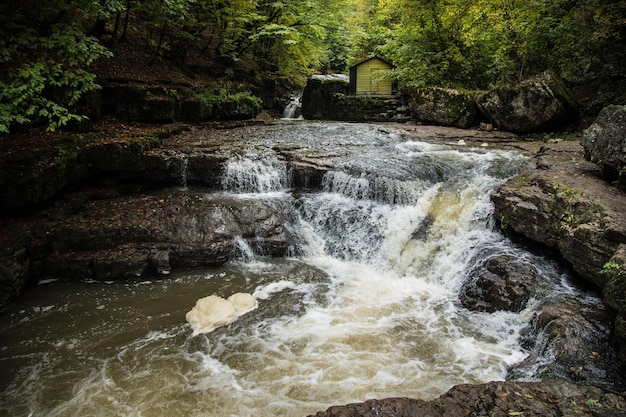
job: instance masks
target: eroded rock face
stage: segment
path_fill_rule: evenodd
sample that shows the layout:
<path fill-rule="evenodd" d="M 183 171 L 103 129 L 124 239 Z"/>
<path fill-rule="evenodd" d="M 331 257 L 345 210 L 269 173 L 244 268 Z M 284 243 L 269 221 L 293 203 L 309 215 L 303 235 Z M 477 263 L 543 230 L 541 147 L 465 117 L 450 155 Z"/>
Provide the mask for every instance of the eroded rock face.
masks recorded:
<path fill-rule="evenodd" d="M 585 157 L 589 160 L 599 165 L 602 169 L 606 177 L 610 181 L 618 181 L 622 188 L 626 188 L 626 105 L 612 105 L 603 109 L 595 121 L 589 128 L 585 130 L 583 138 L 581 142 L 585 150 Z"/>
<path fill-rule="evenodd" d="M 590 415 L 612 417 L 623 416 L 626 409 L 626 400 L 623 396 L 607 393 L 597 388 L 580 386 L 561 380 L 540 382 L 493 382 L 475 385 L 457 385 L 441 396 L 431 401 L 425 401 L 407 398 L 392 398 L 381 400 L 369 400 L 365 402 L 331 407 L 314 415 L 316 417 L 405 417 L 430 416 L 453 417 L 520 416 L 585 417 Z"/>
<path fill-rule="evenodd" d="M 513 231 L 526 237 L 535 242 L 557 249 L 581 277 L 591 282 L 601 289 L 607 283 L 607 277 L 599 273 L 604 265 L 614 254 L 622 240 L 626 238 L 626 216 L 622 209 L 623 197 L 611 191 L 610 186 L 600 179 L 594 177 L 598 172 L 597 166 L 584 161 L 581 146 L 575 142 L 563 142 L 544 146 L 536 156 L 533 169 L 510 180 L 491 197 L 496 206 L 495 215 L 503 230 Z"/>
<path fill-rule="evenodd" d="M 209 121 L 242 120 L 254 118 L 261 110 L 260 103 L 250 98 L 227 99 L 219 101 L 210 100 L 202 95 L 203 91 L 190 92 L 188 86 L 172 85 L 168 87 L 159 86 L 139 85 L 137 83 L 109 82 L 102 88 L 102 105 L 104 113 L 112 115 L 121 120 L 155 123 L 167 123 L 177 120 L 198 122 Z"/>
<path fill-rule="evenodd" d="M 472 310 L 492 312 L 500 310 L 513 311 L 517 312 L 522 310 L 538 285 L 534 270 L 531 265 L 522 262 L 513 257 L 506 255 L 499 255 L 488 259 L 480 269 L 473 272 L 470 281 L 466 283 L 461 291 L 460 299 L 463 306 Z"/>
<path fill-rule="evenodd" d="M 581 277 L 595 285 L 600 290 L 604 289 L 604 297 L 616 313 L 614 341 L 620 358 L 626 358 L 626 339 L 623 326 L 626 309 L 626 298 L 622 296 L 623 278 L 605 273 L 605 264 L 613 259 L 616 265 L 624 269 L 626 264 L 616 256 L 626 239 L 626 213 L 624 209 L 626 197 L 601 178 L 602 174 L 598 166 L 584 159 L 582 146 L 575 142 L 562 142 L 544 146 L 534 159 L 533 164 L 527 172 L 510 180 L 492 196 L 495 206 L 495 217 L 502 229 L 557 250 Z"/>
<path fill-rule="evenodd" d="M 34 278 L 87 279 L 106 280 L 168 274 L 172 267 L 216 266 L 237 257 L 237 239 L 248 242 L 257 253 L 276 256 L 285 256 L 292 239 L 283 225 L 287 222 L 278 212 L 261 200 L 245 200 L 223 197 L 213 197 L 201 190 L 190 190 L 177 193 L 166 192 L 117 197 L 105 200 L 89 200 L 85 192 L 72 196 L 72 200 L 61 204 L 80 207 L 80 211 L 62 217 L 54 214 L 65 209 L 57 206 L 39 215 L 47 218 L 38 229 L 36 238 L 41 242 L 41 253 L 32 255 L 30 272 Z"/>
<path fill-rule="evenodd" d="M 622 244 L 603 269 L 604 274 L 609 278 L 603 292 L 605 303 L 618 313 L 614 324 L 614 338 L 617 344 L 621 346 L 626 346 L 626 244 Z M 626 363 L 626 349 L 622 349 L 618 352 L 620 360 Z"/>
<path fill-rule="evenodd" d="M 550 72 L 546 72 L 535 77 L 523 81 L 517 85 L 502 87 L 484 94 L 478 98 L 477 103 L 483 114 L 487 117 L 499 128 L 518 133 L 548 130 L 558 128 L 564 124 L 576 120 L 577 116 L 577 107 L 571 93 L 559 78 Z"/>

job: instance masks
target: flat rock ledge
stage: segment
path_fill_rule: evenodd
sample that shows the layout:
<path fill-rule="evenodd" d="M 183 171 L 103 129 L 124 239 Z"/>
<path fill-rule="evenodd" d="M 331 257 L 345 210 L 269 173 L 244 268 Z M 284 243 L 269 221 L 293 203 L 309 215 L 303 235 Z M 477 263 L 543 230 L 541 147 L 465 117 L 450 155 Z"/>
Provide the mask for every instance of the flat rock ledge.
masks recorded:
<path fill-rule="evenodd" d="M 446 393 L 432 401 L 428 401 L 406 398 L 391 398 L 380 400 L 373 400 L 341 406 L 333 406 L 310 417 L 424 417 L 428 416 L 455 417 L 491 416 L 496 417 L 525 416 L 551 416 L 558 417 L 595 416 L 617 417 L 626 415 L 626 397 L 605 392 L 595 387 L 582 387 L 559 379 L 540 382 L 493 382 L 482 384 L 466 384 L 455 386 Z"/>

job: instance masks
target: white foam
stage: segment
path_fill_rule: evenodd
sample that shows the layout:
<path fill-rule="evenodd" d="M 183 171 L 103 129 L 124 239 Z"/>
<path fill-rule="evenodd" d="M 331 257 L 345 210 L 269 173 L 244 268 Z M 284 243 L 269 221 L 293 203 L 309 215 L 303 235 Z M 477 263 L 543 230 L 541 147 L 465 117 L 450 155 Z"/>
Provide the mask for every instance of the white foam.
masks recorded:
<path fill-rule="evenodd" d="M 227 325 L 233 322 L 240 316 L 255 309 L 258 305 L 257 301 L 252 295 L 243 293 L 237 293 L 232 295 L 227 299 L 215 295 L 211 295 L 197 300 L 195 305 L 185 316 L 187 321 L 192 327 L 194 336 L 203 333 L 209 333 L 219 327 Z"/>

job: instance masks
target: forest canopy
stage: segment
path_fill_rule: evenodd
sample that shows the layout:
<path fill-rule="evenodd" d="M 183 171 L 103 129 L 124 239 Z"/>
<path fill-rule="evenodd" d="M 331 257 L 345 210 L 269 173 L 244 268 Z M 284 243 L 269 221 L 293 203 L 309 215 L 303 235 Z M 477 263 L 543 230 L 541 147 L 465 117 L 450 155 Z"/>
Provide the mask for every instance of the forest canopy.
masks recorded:
<path fill-rule="evenodd" d="M 308 75 L 317 72 L 345 72 L 348 66 L 373 54 L 382 55 L 396 64 L 394 76 L 403 85 L 485 89 L 520 80 L 548 68 L 560 75 L 570 87 L 593 95 L 591 108 L 625 99 L 626 0 L 178 0 L 24 0 L 0 6 L 0 132 L 7 133 L 14 125 L 45 123 L 50 131 L 82 118 L 78 106 L 81 96 L 100 87 L 91 65 L 114 55 L 117 46 L 130 44 L 146 52 L 146 67 L 166 60 L 189 72 L 190 60 L 205 58 L 209 63 L 216 59 L 234 66 L 242 66 L 265 76 L 302 86 Z"/>

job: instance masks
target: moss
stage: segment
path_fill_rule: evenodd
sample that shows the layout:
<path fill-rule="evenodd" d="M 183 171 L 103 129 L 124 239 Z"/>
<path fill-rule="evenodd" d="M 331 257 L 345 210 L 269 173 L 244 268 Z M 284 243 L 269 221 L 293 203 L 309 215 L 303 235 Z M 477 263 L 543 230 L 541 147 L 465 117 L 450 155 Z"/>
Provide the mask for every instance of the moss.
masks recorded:
<path fill-rule="evenodd" d="M 604 301 L 612 308 L 616 311 L 626 314 L 626 271 L 621 265 L 616 272 L 613 272 L 603 291 L 604 297 Z"/>

